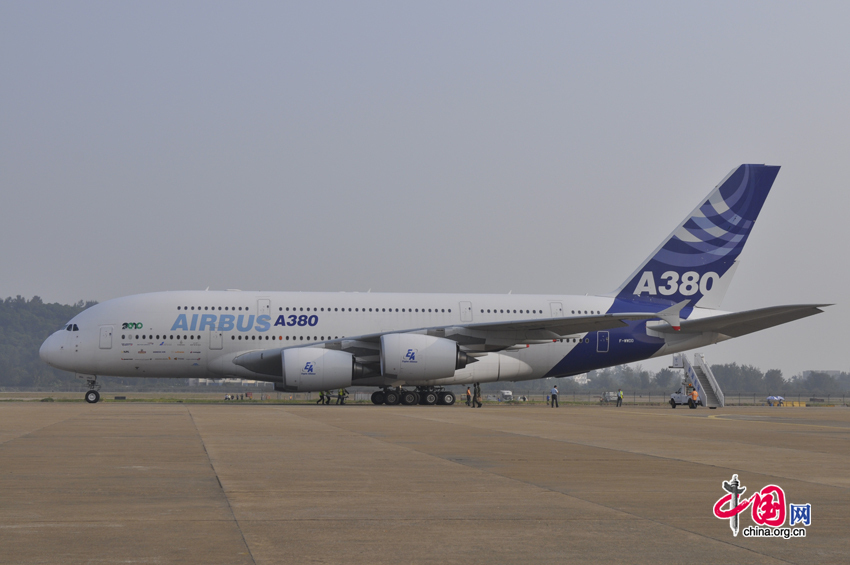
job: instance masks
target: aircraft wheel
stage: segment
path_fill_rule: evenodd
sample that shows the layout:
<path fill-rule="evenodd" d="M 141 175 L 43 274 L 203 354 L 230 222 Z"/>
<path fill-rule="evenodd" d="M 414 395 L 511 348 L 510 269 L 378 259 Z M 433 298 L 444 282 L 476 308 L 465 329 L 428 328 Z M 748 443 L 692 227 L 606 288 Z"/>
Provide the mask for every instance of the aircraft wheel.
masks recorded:
<path fill-rule="evenodd" d="M 85 395 L 85 399 L 87 403 L 94 404 L 100 400 L 100 396 L 98 391 L 94 390 L 89 390 Z"/>
<path fill-rule="evenodd" d="M 404 405 L 412 405 L 416 404 L 418 400 L 415 392 L 409 391 L 405 391 L 401 393 L 401 403 Z"/>
<path fill-rule="evenodd" d="M 438 400 L 438 403 L 442 405 L 453 405 L 456 399 L 455 394 L 449 391 L 445 391 L 440 393 Z"/>
<path fill-rule="evenodd" d="M 377 391 L 371 394 L 371 401 L 376 405 L 380 405 L 384 403 L 385 401 L 385 396 L 383 392 L 384 391 Z"/>
<path fill-rule="evenodd" d="M 424 405 L 433 405 L 437 403 L 438 397 L 436 393 L 432 392 L 426 392 L 421 395 L 421 403 Z"/>
<path fill-rule="evenodd" d="M 388 405 L 398 405 L 400 401 L 400 396 L 398 392 L 394 391 L 387 391 L 385 394 L 385 398 L 384 402 Z"/>

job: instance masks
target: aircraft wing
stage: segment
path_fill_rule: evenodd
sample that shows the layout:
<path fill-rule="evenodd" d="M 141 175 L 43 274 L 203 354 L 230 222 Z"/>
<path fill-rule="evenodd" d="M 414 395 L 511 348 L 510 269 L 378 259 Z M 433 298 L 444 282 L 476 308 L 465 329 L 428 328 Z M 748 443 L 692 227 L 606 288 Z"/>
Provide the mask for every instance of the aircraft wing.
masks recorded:
<path fill-rule="evenodd" d="M 550 342 L 554 340 L 589 332 L 627 326 L 627 321 L 646 320 L 664 318 L 664 313 L 670 311 L 677 313 L 685 303 L 682 303 L 660 313 L 642 312 L 592 315 L 466 324 L 447 326 L 413 328 L 404 330 L 351 336 L 319 342 L 300 343 L 289 347 L 321 347 L 346 351 L 360 357 L 366 357 L 377 354 L 381 346 L 381 337 L 388 333 L 416 333 L 444 337 L 459 342 L 462 348 L 471 350 L 482 349 L 476 345 L 488 344 L 487 351 L 493 351 L 517 345 Z"/>
<path fill-rule="evenodd" d="M 791 305 L 770 307 L 692 320 L 681 320 L 681 333 L 716 332 L 731 337 L 737 337 L 810 316 L 823 312 L 822 308 L 831 304 L 815 304 L 813 305 Z M 652 329 L 664 332 L 671 331 L 670 327 L 654 328 Z"/>
<path fill-rule="evenodd" d="M 259 373 L 280 375 L 281 350 L 289 348 L 306 347 L 320 347 L 348 352 L 355 356 L 359 363 L 377 369 L 380 359 L 381 337 L 388 333 L 416 333 L 446 338 L 457 342 L 462 350 L 472 355 L 541 343 L 546 343 L 572 335 L 627 326 L 627 321 L 665 319 L 670 315 L 676 315 L 687 302 L 683 302 L 659 313 L 637 312 L 523 320 L 506 322 L 476 323 L 449 326 L 427 327 L 346 337 L 322 342 L 308 342 L 281 348 L 248 351 L 235 358 L 234 363 Z"/>

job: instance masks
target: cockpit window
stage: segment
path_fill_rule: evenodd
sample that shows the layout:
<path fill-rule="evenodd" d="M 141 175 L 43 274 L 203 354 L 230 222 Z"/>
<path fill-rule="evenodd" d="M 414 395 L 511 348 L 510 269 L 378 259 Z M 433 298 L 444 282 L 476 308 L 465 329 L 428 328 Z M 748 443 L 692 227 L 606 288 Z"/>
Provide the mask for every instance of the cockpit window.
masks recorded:
<path fill-rule="evenodd" d="M 77 325 L 75 324 L 73 324 L 73 331 L 79 331 L 79 329 Z"/>
<path fill-rule="evenodd" d="M 70 324 L 68 325 L 66 325 L 65 330 L 68 331 L 72 331 L 72 325 Z"/>

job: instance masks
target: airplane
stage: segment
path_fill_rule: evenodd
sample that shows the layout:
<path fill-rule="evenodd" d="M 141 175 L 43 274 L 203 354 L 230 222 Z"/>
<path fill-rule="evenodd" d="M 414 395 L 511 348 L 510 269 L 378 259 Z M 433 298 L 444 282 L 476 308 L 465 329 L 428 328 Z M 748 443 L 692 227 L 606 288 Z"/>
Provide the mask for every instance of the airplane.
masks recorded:
<path fill-rule="evenodd" d="M 694 349 L 821 313 L 827 304 L 784 305 L 737 312 L 718 309 L 738 265 L 738 259 L 780 167 L 746 163 L 732 170 L 614 292 L 601 295 L 444 294 L 202 291 L 157 292 L 112 299 L 86 309 L 46 339 L 39 351 L 41 359 L 55 368 L 74 372 L 86 381 L 85 401 L 95 404 L 100 399 L 98 377 L 240 378 L 274 383 L 274 390 L 289 392 L 324 391 L 352 386 L 377 387 L 371 398 L 375 404 L 453 404 L 456 396 L 445 386 L 572 376 L 598 369 Z"/>

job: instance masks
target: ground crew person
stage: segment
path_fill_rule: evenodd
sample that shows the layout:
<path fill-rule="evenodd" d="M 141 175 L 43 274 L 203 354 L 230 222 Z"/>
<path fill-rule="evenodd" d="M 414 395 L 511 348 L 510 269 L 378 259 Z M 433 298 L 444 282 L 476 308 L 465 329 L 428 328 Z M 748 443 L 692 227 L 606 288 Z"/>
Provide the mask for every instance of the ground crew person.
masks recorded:
<path fill-rule="evenodd" d="M 557 386 L 554 386 L 551 391 L 551 407 L 559 407 L 558 400 L 558 396 L 559 392 L 558 391 Z"/>
<path fill-rule="evenodd" d="M 325 391 L 325 404 L 328 405 L 330 404 L 331 398 L 330 391 Z"/>
<path fill-rule="evenodd" d="M 467 406 L 471 406 L 472 397 L 469 385 L 466 390 L 466 404 Z"/>
<path fill-rule="evenodd" d="M 320 391 L 319 396 L 319 398 L 316 404 L 324 404 L 324 392 L 322 391 Z"/>
<path fill-rule="evenodd" d="M 473 408 L 477 402 L 477 407 L 482 407 L 480 385 L 477 383 L 475 383 L 474 387 Z"/>
<path fill-rule="evenodd" d="M 690 408 L 694 409 L 697 407 L 699 400 L 699 396 L 698 391 L 694 388 L 691 392 L 689 402 Z"/>
<path fill-rule="evenodd" d="M 624 393 L 623 393 L 622 389 L 618 389 L 618 393 L 617 402 L 616 406 L 618 407 L 622 406 Z"/>

